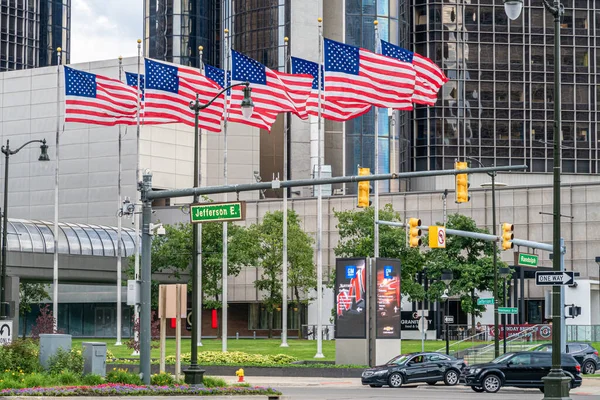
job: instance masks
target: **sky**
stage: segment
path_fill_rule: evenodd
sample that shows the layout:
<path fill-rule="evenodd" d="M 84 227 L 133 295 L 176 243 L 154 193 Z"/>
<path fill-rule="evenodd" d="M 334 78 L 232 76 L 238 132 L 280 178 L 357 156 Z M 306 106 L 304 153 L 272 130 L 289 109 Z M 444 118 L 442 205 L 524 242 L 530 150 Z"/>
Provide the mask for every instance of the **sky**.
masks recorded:
<path fill-rule="evenodd" d="M 76 63 L 100 60 L 115 59 L 119 56 L 128 57 L 137 55 L 137 39 L 143 39 L 143 0 L 72 0 L 71 23 L 71 63 Z"/>

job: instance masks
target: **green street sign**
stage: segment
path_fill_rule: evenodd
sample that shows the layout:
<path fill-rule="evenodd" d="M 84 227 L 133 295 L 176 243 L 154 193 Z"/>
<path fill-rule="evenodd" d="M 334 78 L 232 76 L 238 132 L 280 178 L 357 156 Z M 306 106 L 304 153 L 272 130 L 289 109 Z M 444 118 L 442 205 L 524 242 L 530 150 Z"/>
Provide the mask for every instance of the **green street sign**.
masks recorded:
<path fill-rule="evenodd" d="M 242 201 L 241 202 L 221 203 L 210 203 L 194 204 L 190 205 L 190 215 L 191 223 L 219 222 L 230 221 L 237 221 L 245 219 L 245 215 L 246 203 Z"/>
<path fill-rule="evenodd" d="M 498 310 L 499 314 L 518 314 L 518 308 L 516 307 L 499 307 Z"/>
<path fill-rule="evenodd" d="M 533 267 L 537 267 L 538 263 L 538 255 L 531 254 L 525 253 L 515 253 L 515 264 L 521 266 Z"/>
<path fill-rule="evenodd" d="M 478 298 L 477 303 L 479 305 L 493 305 L 494 303 L 494 298 Z"/>

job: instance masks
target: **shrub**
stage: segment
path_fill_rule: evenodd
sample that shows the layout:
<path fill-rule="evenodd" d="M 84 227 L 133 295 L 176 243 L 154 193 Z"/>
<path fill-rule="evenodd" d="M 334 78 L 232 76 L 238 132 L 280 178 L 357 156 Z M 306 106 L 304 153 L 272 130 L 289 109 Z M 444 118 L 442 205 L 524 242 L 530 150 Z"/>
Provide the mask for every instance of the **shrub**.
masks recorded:
<path fill-rule="evenodd" d="M 48 372 L 51 374 L 61 374 L 65 372 L 72 372 L 73 374 L 81 376 L 83 373 L 83 369 L 84 361 L 81 350 L 72 349 L 71 351 L 66 351 L 61 348 L 59 348 L 55 354 L 48 359 Z"/>
<path fill-rule="evenodd" d="M 57 375 L 56 377 L 60 385 L 64 385 L 69 386 L 76 385 L 80 382 L 81 376 L 81 375 L 68 370 L 66 370 Z"/>
<path fill-rule="evenodd" d="M 24 377 L 24 383 L 25 387 L 39 387 L 48 386 L 52 384 L 51 378 L 49 376 L 36 373 L 32 374 L 26 375 Z"/>
<path fill-rule="evenodd" d="M 289 364 L 298 359 L 295 357 L 283 354 L 271 355 L 251 354 L 242 352 L 227 352 L 227 353 L 212 351 L 198 352 L 198 363 L 205 364 L 223 364 L 246 365 L 259 365 L 272 366 Z M 190 353 L 185 353 L 181 355 L 181 361 L 184 363 L 190 363 Z M 171 364 L 175 363 L 175 356 L 165 356 L 165 362 Z"/>
<path fill-rule="evenodd" d="M 39 348 L 37 343 L 30 339 L 18 339 L 4 346 L 0 346 L 0 371 L 11 370 L 22 371 L 27 374 L 41 370 L 41 366 L 39 362 Z"/>
<path fill-rule="evenodd" d="M 164 373 L 162 373 L 156 374 L 151 376 L 151 383 L 152 385 L 163 386 L 172 386 L 180 383 L 179 381 L 174 378 L 171 374 L 162 372 Z"/>
<path fill-rule="evenodd" d="M 7 372 L 2 375 L 0 379 L 0 389 L 15 388 L 22 388 L 27 387 L 25 383 L 25 377 L 23 373 L 15 372 Z"/>
<path fill-rule="evenodd" d="M 106 358 L 107 362 L 115 361 L 116 359 L 116 358 L 113 353 L 109 350 L 107 348 L 106 353 Z"/>
<path fill-rule="evenodd" d="M 32 328 L 31 335 L 32 339 L 39 339 L 39 335 L 42 334 L 63 333 L 63 331 L 59 329 L 54 329 L 55 323 L 56 321 L 49 309 L 49 304 L 48 304 L 40 308 L 40 315 L 36 319 L 35 325 Z"/>
<path fill-rule="evenodd" d="M 151 347 L 154 348 L 158 348 L 160 343 L 156 342 L 160 339 L 160 321 L 157 317 L 156 312 L 152 312 L 151 325 L 151 338 L 152 342 Z M 140 352 L 140 342 L 135 341 L 136 332 L 139 338 L 140 328 L 140 323 L 139 319 L 135 321 L 135 315 L 132 316 L 133 328 L 133 334 L 129 340 L 125 343 L 127 347 L 135 351 Z"/>
<path fill-rule="evenodd" d="M 104 379 L 102 376 L 95 374 L 87 374 L 82 377 L 82 383 L 89 386 L 98 385 L 104 383 Z"/>
<path fill-rule="evenodd" d="M 228 386 L 225 380 L 221 378 L 217 378 L 208 376 L 204 376 L 203 379 L 203 383 L 205 387 L 210 388 L 214 388 L 219 387 L 223 388 Z"/>
<path fill-rule="evenodd" d="M 140 377 L 136 374 L 129 373 L 127 369 L 116 369 L 116 368 L 111 371 L 109 371 L 105 379 L 109 383 L 117 383 L 139 385 L 143 384 Z"/>

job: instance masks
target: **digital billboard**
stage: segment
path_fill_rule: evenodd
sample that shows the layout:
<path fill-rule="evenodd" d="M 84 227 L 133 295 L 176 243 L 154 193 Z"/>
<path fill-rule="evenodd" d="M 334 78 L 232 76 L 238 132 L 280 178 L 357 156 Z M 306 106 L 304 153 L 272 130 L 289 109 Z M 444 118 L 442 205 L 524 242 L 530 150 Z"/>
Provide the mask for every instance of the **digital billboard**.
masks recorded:
<path fill-rule="evenodd" d="M 351 338 L 362 339 L 366 338 L 366 280 L 367 276 L 366 267 L 366 259 L 362 258 L 358 259 L 336 259 L 335 301 L 336 311 L 336 319 L 335 338 Z"/>
<path fill-rule="evenodd" d="M 400 264 L 400 260 L 378 258 L 376 261 L 376 326 L 376 339 L 400 339 L 401 335 L 401 285 Z"/>

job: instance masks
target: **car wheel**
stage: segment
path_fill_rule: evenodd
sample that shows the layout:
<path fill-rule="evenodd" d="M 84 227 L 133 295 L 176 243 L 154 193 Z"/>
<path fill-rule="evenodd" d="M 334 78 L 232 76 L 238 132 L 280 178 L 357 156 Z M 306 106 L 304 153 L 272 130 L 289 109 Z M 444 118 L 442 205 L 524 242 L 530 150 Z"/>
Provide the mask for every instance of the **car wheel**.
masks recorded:
<path fill-rule="evenodd" d="M 403 383 L 403 379 L 401 374 L 400 374 L 396 372 L 391 374 L 388 380 L 389 384 L 389 386 L 393 388 L 397 388 L 401 387 Z"/>
<path fill-rule="evenodd" d="M 482 387 L 476 386 L 471 386 L 471 388 L 474 392 L 481 393 L 485 391 Z"/>
<path fill-rule="evenodd" d="M 596 370 L 596 368 L 595 364 L 591 361 L 588 361 L 583 364 L 582 370 L 584 374 L 594 374 Z"/>
<path fill-rule="evenodd" d="M 447 370 L 444 376 L 444 381 L 445 385 L 449 386 L 453 386 L 457 384 L 459 381 L 459 375 L 457 371 L 453 369 Z"/>
<path fill-rule="evenodd" d="M 383 386 L 381 385 L 370 384 L 369 386 L 373 388 L 380 388 Z"/>
<path fill-rule="evenodd" d="M 497 393 L 501 386 L 501 382 L 500 378 L 496 375 L 494 374 L 490 374 L 485 377 L 483 381 L 483 385 L 482 385 L 486 392 L 491 393 Z"/>
<path fill-rule="evenodd" d="M 428 385 L 432 386 L 436 385 L 437 382 L 435 381 L 429 381 L 425 383 L 429 384 Z"/>

